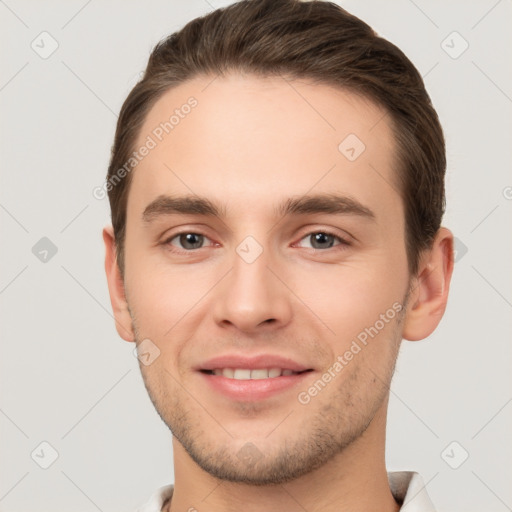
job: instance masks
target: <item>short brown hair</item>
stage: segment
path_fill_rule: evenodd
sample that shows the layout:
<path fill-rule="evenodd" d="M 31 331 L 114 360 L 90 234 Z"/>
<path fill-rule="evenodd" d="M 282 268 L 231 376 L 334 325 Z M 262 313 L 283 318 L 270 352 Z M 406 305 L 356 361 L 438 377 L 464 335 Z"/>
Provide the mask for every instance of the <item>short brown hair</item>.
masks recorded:
<path fill-rule="evenodd" d="M 396 141 L 397 181 L 404 204 L 406 230 L 405 234 L 409 269 L 412 275 L 417 274 L 420 252 L 429 247 L 440 226 L 445 206 L 444 176 L 446 165 L 444 137 L 437 114 L 426 91 L 422 78 L 410 60 L 393 44 L 377 35 L 372 28 L 334 3 L 318 0 L 307 2 L 296 0 L 243 0 L 195 19 L 157 44 L 151 54 L 144 74 L 125 100 L 119 115 L 107 178 L 112 183 L 117 171 L 129 161 L 146 115 L 159 98 L 168 90 L 190 79 L 203 75 L 220 75 L 236 71 L 262 76 L 283 76 L 312 79 L 319 83 L 337 86 L 364 96 L 385 109 L 391 122 Z M 124 276 L 124 247 L 127 201 L 132 173 L 126 171 L 116 185 L 108 188 L 119 268 Z"/>

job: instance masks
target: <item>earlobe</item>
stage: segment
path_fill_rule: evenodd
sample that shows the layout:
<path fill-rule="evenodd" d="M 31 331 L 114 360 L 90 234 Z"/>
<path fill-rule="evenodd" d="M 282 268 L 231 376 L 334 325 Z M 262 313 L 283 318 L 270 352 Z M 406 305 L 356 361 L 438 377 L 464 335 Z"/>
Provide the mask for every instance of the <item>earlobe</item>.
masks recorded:
<path fill-rule="evenodd" d="M 454 262 L 453 247 L 453 234 L 447 228 L 440 228 L 432 244 L 431 248 L 422 255 L 418 274 L 413 284 L 405 318 L 402 338 L 412 341 L 422 340 L 431 334 L 436 328 L 441 320 L 446 308 Z"/>
<path fill-rule="evenodd" d="M 106 226 L 103 230 L 103 238 L 105 246 L 105 269 L 111 302 L 116 325 L 116 329 L 121 338 L 127 341 L 131 342 L 135 341 L 131 318 L 126 299 L 124 285 L 120 272 L 117 260 L 115 243 L 115 239 L 112 226 Z"/>

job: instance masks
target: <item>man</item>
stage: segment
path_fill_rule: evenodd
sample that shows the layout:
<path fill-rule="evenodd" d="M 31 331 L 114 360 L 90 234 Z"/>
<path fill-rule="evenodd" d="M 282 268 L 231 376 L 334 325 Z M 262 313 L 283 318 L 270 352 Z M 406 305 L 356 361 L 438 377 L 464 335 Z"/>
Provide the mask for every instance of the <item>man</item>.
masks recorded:
<path fill-rule="evenodd" d="M 408 512 L 434 510 L 417 473 L 386 473 L 384 450 L 386 417 L 390 383 L 402 339 L 419 341 L 432 333 L 444 313 L 453 266 L 453 236 L 440 224 L 444 209 L 445 148 L 441 126 L 417 70 L 398 48 L 378 36 L 366 24 L 332 3 L 289 0 L 248 0 L 197 18 L 154 48 L 143 79 L 134 87 L 121 109 L 107 179 L 113 226 L 104 228 L 107 279 L 118 332 L 123 339 L 137 344 L 142 375 L 152 403 L 173 434 L 175 483 L 158 490 L 142 510 L 275 511 L 398 511 L 406 501 Z"/>

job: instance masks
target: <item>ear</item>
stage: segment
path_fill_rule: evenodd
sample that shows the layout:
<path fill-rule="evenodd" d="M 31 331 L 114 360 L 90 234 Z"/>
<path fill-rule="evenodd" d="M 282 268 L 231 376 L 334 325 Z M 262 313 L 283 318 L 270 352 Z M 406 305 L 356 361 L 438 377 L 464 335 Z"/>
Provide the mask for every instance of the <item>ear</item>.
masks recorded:
<path fill-rule="evenodd" d="M 126 300 L 123 280 L 121 276 L 118 264 L 115 243 L 115 239 L 112 226 L 106 226 L 103 230 L 103 238 L 105 245 L 105 268 L 109 291 L 110 298 L 113 310 L 116 325 L 116 329 L 121 338 L 127 341 L 131 342 L 135 340 L 135 336 L 133 331 L 131 318 Z"/>
<path fill-rule="evenodd" d="M 431 248 L 423 253 L 420 262 L 418 273 L 411 285 L 411 291 L 407 308 L 402 336 L 405 339 L 412 341 L 422 340 L 430 335 L 436 328 L 445 312 L 454 262 L 453 243 L 453 234 L 447 228 L 440 228 L 434 240 Z"/>

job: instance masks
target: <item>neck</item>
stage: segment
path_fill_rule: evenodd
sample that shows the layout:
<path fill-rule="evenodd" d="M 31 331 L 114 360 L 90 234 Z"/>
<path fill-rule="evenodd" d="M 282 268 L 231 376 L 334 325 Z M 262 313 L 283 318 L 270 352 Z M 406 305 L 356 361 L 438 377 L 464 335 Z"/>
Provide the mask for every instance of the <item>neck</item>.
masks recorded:
<path fill-rule="evenodd" d="M 385 442 L 385 419 L 387 404 L 383 404 L 364 434 L 322 467 L 286 484 L 267 486 L 256 486 L 219 480 L 201 469 L 190 457 L 179 442 L 173 437 L 175 480 L 173 497 L 165 512 L 192 511 L 227 512 L 243 510 L 249 512 L 276 512 L 284 510 L 306 510 L 310 512 L 361 512 L 369 510 L 378 510 L 382 512 L 398 512 L 399 508 L 390 491 L 385 464 L 384 450 Z"/>

